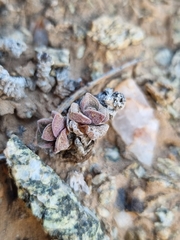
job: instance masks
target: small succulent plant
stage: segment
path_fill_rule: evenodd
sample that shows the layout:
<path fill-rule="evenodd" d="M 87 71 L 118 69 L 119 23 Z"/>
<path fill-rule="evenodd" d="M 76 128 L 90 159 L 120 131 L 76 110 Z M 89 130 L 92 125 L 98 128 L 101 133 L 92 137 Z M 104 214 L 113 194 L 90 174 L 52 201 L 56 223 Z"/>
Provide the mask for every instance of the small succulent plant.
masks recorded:
<path fill-rule="evenodd" d="M 85 156 L 89 152 L 92 147 L 93 143 L 99 138 L 105 135 L 109 127 L 106 123 L 109 119 L 110 113 L 107 107 L 103 106 L 96 97 L 89 93 L 86 93 L 78 105 L 78 103 L 72 103 L 67 113 L 67 116 L 63 116 L 59 113 L 54 111 L 53 110 L 51 118 L 44 118 L 37 121 L 37 132 L 36 137 L 37 141 L 37 145 L 42 148 L 51 148 L 55 154 L 60 152 L 66 150 L 70 149 L 71 147 L 75 147 L 77 151 L 81 156 Z"/>

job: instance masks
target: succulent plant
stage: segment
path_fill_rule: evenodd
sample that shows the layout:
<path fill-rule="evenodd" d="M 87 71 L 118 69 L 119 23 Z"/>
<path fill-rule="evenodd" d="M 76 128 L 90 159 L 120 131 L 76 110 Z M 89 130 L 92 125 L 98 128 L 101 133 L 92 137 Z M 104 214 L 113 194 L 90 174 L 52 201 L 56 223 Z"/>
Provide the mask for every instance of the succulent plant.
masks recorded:
<path fill-rule="evenodd" d="M 110 112 L 108 108 L 100 104 L 99 100 L 90 93 L 86 93 L 81 100 L 79 104 L 74 102 L 71 105 L 67 113 L 67 116 L 63 116 L 59 113 L 54 111 L 53 110 L 51 118 L 44 118 L 37 121 L 37 133 L 36 135 L 37 145 L 42 148 L 51 148 L 55 154 L 68 149 L 72 148 L 75 155 L 78 153 L 82 156 L 84 156 L 91 150 L 94 143 L 97 139 L 105 135 L 109 127 L 106 123 L 109 119 Z"/>

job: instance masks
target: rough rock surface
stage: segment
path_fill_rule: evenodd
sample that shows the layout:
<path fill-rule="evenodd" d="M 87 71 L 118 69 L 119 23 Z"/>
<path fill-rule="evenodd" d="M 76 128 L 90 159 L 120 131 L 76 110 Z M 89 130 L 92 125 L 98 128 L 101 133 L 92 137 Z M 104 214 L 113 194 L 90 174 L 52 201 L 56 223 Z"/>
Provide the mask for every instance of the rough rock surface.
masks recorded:
<path fill-rule="evenodd" d="M 118 86 L 118 90 L 122 92 L 126 96 L 127 100 L 126 107 L 122 111 L 117 113 L 114 118 L 112 122 L 114 128 L 120 136 L 122 140 L 125 144 L 126 151 L 133 155 L 141 162 L 149 166 L 152 164 L 153 157 L 159 125 L 158 120 L 155 118 L 153 110 L 148 103 L 145 97 L 133 80 L 130 79 L 125 81 Z"/>
<path fill-rule="evenodd" d="M 29 204 L 34 215 L 42 220 L 44 228 L 50 235 L 59 239 L 85 239 L 90 240 L 105 239 L 99 221 L 91 211 L 81 205 L 71 190 L 56 174 L 50 167 L 45 165 L 40 159 L 40 158 L 24 145 L 22 143 L 17 136 L 13 135 L 8 142 L 5 152 L 8 164 L 11 169 L 13 177 L 19 190 L 19 195 Z"/>

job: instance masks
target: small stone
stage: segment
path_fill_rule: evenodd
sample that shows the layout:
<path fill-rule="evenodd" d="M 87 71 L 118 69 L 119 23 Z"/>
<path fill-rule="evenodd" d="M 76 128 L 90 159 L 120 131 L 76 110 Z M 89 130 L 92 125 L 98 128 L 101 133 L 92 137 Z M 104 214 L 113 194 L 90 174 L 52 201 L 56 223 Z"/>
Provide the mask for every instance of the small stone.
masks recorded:
<path fill-rule="evenodd" d="M 145 209 L 144 202 L 142 202 L 138 199 L 136 198 L 132 198 L 130 206 L 130 209 L 128 209 L 134 212 L 141 213 L 145 210 L 143 209 Z"/>
<path fill-rule="evenodd" d="M 106 173 L 102 173 L 97 175 L 92 179 L 92 183 L 95 185 L 99 185 L 103 183 L 101 182 L 104 182 L 107 177 L 107 174 Z"/>
<path fill-rule="evenodd" d="M 103 207 L 98 207 L 97 210 L 98 213 L 101 217 L 108 218 L 110 215 L 109 211 L 107 209 Z"/>
<path fill-rule="evenodd" d="M 155 225 L 157 226 L 161 225 L 160 226 L 168 227 L 171 226 L 174 219 L 174 215 L 173 212 L 165 208 L 161 207 L 162 208 L 159 208 L 155 211 L 157 212 L 155 212 L 158 217 L 160 221 L 160 223 L 156 222 Z"/>
<path fill-rule="evenodd" d="M 114 183 L 112 181 L 108 181 L 106 182 L 99 187 L 97 191 L 98 191 L 99 195 L 99 200 L 102 205 L 106 205 L 114 202 L 115 198 L 116 191 L 116 187 Z"/>
<path fill-rule="evenodd" d="M 125 209 L 126 195 L 125 189 L 121 188 L 119 189 L 118 190 L 116 200 L 116 205 L 121 211 Z"/>
<path fill-rule="evenodd" d="M 83 58 L 86 47 L 84 45 L 80 46 L 77 50 L 77 51 L 76 55 L 78 59 L 79 59 Z"/>
<path fill-rule="evenodd" d="M 172 51 L 166 48 L 165 49 L 161 49 L 160 52 L 159 50 L 155 56 L 154 61 L 155 59 L 155 62 L 164 67 L 168 67 L 170 65 L 172 58 L 173 54 Z"/>
<path fill-rule="evenodd" d="M 130 214 L 126 212 L 122 211 L 117 213 L 116 213 L 114 217 L 114 219 L 118 227 L 123 228 L 127 228 L 132 227 L 133 223 L 133 220 Z"/>
<path fill-rule="evenodd" d="M 105 158 L 108 160 L 115 162 L 120 161 L 120 156 L 118 148 L 114 147 L 115 148 L 106 148 L 105 151 Z"/>
<path fill-rule="evenodd" d="M 146 173 L 145 169 L 141 166 L 137 166 L 139 167 L 134 170 L 134 171 L 138 178 L 142 178 Z"/>
<path fill-rule="evenodd" d="M 159 240 L 166 240 L 170 239 L 171 231 L 171 229 L 166 227 L 159 227 L 157 228 L 156 229 L 156 235 Z"/>
<path fill-rule="evenodd" d="M 101 169 L 100 165 L 96 164 L 93 164 L 92 168 L 92 172 L 95 174 L 100 174 L 101 173 Z"/>

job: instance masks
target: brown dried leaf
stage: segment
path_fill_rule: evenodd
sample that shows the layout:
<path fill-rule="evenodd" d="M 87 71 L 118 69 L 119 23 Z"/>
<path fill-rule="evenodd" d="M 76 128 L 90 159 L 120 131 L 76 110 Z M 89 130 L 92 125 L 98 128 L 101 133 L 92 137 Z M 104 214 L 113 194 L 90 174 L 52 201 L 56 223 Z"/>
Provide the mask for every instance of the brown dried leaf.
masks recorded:
<path fill-rule="evenodd" d="M 108 124 L 104 124 L 99 126 L 95 126 L 89 125 L 84 127 L 85 129 L 85 131 L 88 136 L 91 140 L 97 140 L 99 138 L 103 137 L 107 132 L 109 128 L 109 125 Z"/>
<path fill-rule="evenodd" d="M 55 153 L 59 153 L 61 151 L 68 149 L 68 148 L 70 145 L 67 135 L 67 130 L 66 129 L 62 130 L 62 131 L 56 140 L 55 145 L 54 153 L 55 151 Z"/>
<path fill-rule="evenodd" d="M 72 103 L 68 113 L 69 113 L 69 119 L 70 119 L 78 123 L 85 124 L 91 124 L 91 119 L 90 119 L 86 116 L 80 112 L 80 109 L 78 104 L 76 103 Z"/>
<path fill-rule="evenodd" d="M 57 137 L 60 133 L 65 127 L 65 119 L 61 114 L 57 112 L 58 113 L 55 113 L 52 123 L 52 130 L 55 137 Z"/>
<path fill-rule="evenodd" d="M 54 141 L 55 139 L 54 135 L 53 134 L 52 127 L 52 123 L 50 123 L 44 128 L 41 138 L 46 141 Z"/>

